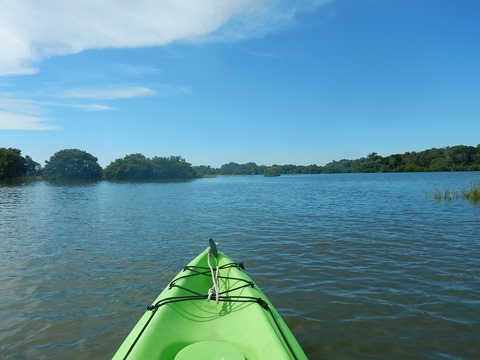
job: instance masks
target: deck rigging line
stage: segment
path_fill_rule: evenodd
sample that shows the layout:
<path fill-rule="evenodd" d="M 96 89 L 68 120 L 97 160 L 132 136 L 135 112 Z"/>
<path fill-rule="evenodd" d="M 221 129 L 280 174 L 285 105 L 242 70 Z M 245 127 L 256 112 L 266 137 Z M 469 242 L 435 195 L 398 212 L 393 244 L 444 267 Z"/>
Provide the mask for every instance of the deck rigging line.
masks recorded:
<path fill-rule="evenodd" d="M 209 300 L 212 295 L 209 289 L 209 295 L 202 294 L 177 284 L 179 280 L 195 276 L 212 276 L 213 281 L 218 283 L 219 279 L 234 280 L 244 283 L 234 288 L 223 291 L 216 290 L 216 299 L 217 303 L 222 302 L 245 303 L 256 303 L 269 313 L 276 327 L 294 360 L 298 359 L 281 327 L 278 322 L 275 316 L 272 312 L 267 301 L 261 298 L 246 296 L 228 296 L 228 293 L 247 287 L 255 287 L 254 281 L 248 281 L 244 279 L 240 278 L 218 275 L 220 270 L 235 267 L 239 269 L 245 269 L 243 262 L 237 263 L 232 262 L 216 267 L 216 276 L 212 275 L 213 270 L 211 266 L 207 267 L 195 266 L 185 266 L 183 270 L 191 272 L 185 275 L 179 276 L 170 282 L 169 289 L 176 287 L 191 293 L 193 295 L 181 296 L 177 296 L 163 299 L 147 307 L 151 314 L 149 318 L 128 351 L 124 358 L 126 360 L 159 308 L 165 305 L 179 302 L 188 301 Z"/>

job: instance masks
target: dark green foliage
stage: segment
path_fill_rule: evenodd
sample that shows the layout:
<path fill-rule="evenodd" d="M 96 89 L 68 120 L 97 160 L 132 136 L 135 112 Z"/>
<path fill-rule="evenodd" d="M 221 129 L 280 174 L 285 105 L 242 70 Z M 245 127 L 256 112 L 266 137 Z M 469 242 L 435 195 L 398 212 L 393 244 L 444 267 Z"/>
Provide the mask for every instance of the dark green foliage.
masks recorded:
<path fill-rule="evenodd" d="M 20 177 L 24 175 L 24 159 L 21 155 L 21 151 L 17 149 L 9 148 L 0 148 L 0 180 L 9 180 Z"/>
<path fill-rule="evenodd" d="M 198 176 L 193 168 L 190 163 L 186 162 L 182 157 L 178 156 L 172 156 L 168 157 L 155 157 L 150 160 L 153 166 L 154 174 L 155 179 L 189 179 L 198 177 Z"/>
<path fill-rule="evenodd" d="M 108 180 L 148 180 L 153 179 L 153 166 L 144 155 L 138 153 L 128 155 L 123 158 L 115 160 L 106 167 L 103 172 L 103 177 Z"/>
<path fill-rule="evenodd" d="M 412 172 L 435 171 L 480 171 L 480 144 L 477 147 L 460 145 L 451 147 L 429 149 L 421 152 L 409 152 L 402 154 L 394 154 L 386 157 L 382 157 L 375 153 L 368 155 L 367 158 L 362 158 L 354 160 L 346 160 L 334 161 L 327 164 L 320 171 L 324 173 L 357 173 L 380 172 Z"/>
<path fill-rule="evenodd" d="M 178 156 L 146 158 L 143 154 L 132 154 L 115 160 L 103 170 L 103 175 L 106 180 L 149 180 L 188 179 L 204 176 L 227 175 L 246 175 L 309 174 L 334 173 L 412 172 L 431 171 L 480 171 L 480 144 L 475 147 L 462 145 L 442 148 L 434 148 L 420 152 L 407 152 L 403 154 L 395 154 L 383 157 L 374 152 L 361 159 L 332 161 L 324 166 L 312 165 L 279 165 L 275 164 L 271 166 L 258 165 L 253 162 L 242 164 L 232 162 L 222 165 L 219 169 L 204 165 L 195 167 Z M 44 178 L 50 180 L 99 180 L 102 175 L 102 170 L 96 157 L 77 149 L 66 149 L 58 152 L 47 161 L 43 173 Z M 28 156 L 22 158 L 20 150 L 9 148 L 0 148 L 0 180 L 11 179 L 26 176 L 42 176 L 42 167 Z"/>
<path fill-rule="evenodd" d="M 41 176 L 42 174 L 42 169 L 40 164 L 34 161 L 31 157 L 27 155 L 24 159 L 24 175 L 27 176 Z"/>
<path fill-rule="evenodd" d="M 41 170 L 40 164 L 36 163 L 32 158 L 28 156 L 24 157 L 21 156 L 21 150 L 12 148 L 0 148 L 0 180 L 10 180 L 26 176 L 37 176 L 41 174 Z"/>
<path fill-rule="evenodd" d="M 203 166 L 195 169 L 202 175 L 240 175 L 263 174 L 268 175 L 280 173 L 281 174 L 308 174 L 331 173 L 366 173 L 389 172 L 412 172 L 435 171 L 480 171 L 480 144 L 475 147 L 459 145 L 460 146 L 447 147 L 439 149 L 435 148 L 419 152 L 409 152 L 402 154 L 395 154 L 383 157 L 376 153 L 372 153 L 365 157 L 359 159 L 351 160 L 344 159 L 337 161 L 333 161 L 323 166 L 311 165 L 307 166 L 287 165 L 273 165 L 269 167 L 255 164 L 251 162 L 246 164 L 240 164 L 231 162 L 222 166 L 218 169 Z"/>
<path fill-rule="evenodd" d="M 281 172 L 281 170 L 279 166 L 271 166 L 273 167 L 266 168 L 264 171 L 263 175 L 266 177 L 271 177 L 280 176 Z"/>
<path fill-rule="evenodd" d="M 258 166 L 255 162 L 251 162 L 244 164 L 239 164 L 234 162 L 230 162 L 230 163 L 222 165 L 220 169 L 220 174 L 225 175 L 256 175 L 263 174 L 263 172 L 266 167 L 264 166 Z"/>
<path fill-rule="evenodd" d="M 98 163 L 98 159 L 92 155 L 84 151 L 76 149 L 65 149 L 54 154 L 46 164 L 43 170 L 43 177 L 48 180 L 67 180 L 96 181 L 101 179 L 102 173 L 102 169 Z"/>
<path fill-rule="evenodd" d="M 116 160 L 109 164 L 105 169 L 103 175 L 106 180 L 121 180 L 134 181 L 145 180 L 149 181 L 173 179 L 190 179 L 198 177 L 192 166 L 182 158 L 178 156 L 162 157 L 155 157 L 150 159 L 141 154 L 132 154 Z"/>
<path fill-rule="evenodd" d="M 194 169 L 199 177 L 210 177 L 214 176 L 218 174 L 218 169 L 212 168 L 211 166 L 207 165 L 201 165 L 199 166 L 195 166 Z"/>

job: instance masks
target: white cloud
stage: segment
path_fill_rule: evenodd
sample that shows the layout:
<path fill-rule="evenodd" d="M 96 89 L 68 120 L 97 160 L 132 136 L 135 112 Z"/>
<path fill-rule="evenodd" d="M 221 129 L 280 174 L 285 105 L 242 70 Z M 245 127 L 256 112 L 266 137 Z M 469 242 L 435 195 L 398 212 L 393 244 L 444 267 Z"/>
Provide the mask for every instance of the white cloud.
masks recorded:
<path fill-rule="evenodd" d="M 136 65 L 128 64 L 120 63 L 122 64 L 117 64 L 117 68 L 125 73 L 126 73 L 139 76 L 150 75 L 158 75 L 162 73 L 163 72 L 159 69 L 155 67 L 149 66 L 138 66 Z"/>
<path fill-rule="evenodd" d="M 9 112 L 0 111 L 0 130 L 51 130 L 56 129 L 56 127 L 45 123 L 45 119 L 41 117 L 33 115 L 19 113 Z"/>
<path fill-rule="evenodd" d="M 121 0 L 88 0 L 76 1 L 54 0 L 0 0 L 0 77 L 33 74 L 39 71 L 36 67 L 39 62 L 52 56 L 73 54 L 90 49 L 117 48 L 135 48 L 163 45 L 174 42 L 196 43 L 218 41 L 234 41 L 250 37 L 259 37 L 282 28 L 294 21 L 296 13 L 326 4 L 329 0 L 175 0 L 139 0 L 132 2 Z M 103 111 L 116 109 L 102 103 L 111 100 L 150 96 L 190 95 L 192 90 L 189 86 L 158 84 L 151 88 L 142 86 L 115 86 L 69 90 L 57 95 L 0 93 L 0 130 L 51 130 L 57 128 L 49 123 L 48 114 L 56 107 L 68 107 L 88 111 Z M 158 74 L 162 71 L 154 67 L 119 64 L 121 70 L 135 75 Z M 0 86 L 10 88 L 16 88 L 10 81 Z M 272 54 L 260 53 L 256 56 L 276 57 Z"/>
<path fill-rule="evenodd" d="M 304 0 L 300 2 L 287 0 L 138 0 L 134 2 L 115 0 L 88 0 L 76 1 L 54 0 L 0 0 L 0 42 L 2 49 L 0 56 L 0 76 L 6 76 L 36 73 L 35 63 L 51 56 L 73 54 L 88 49 L 142 47 L 163 45 L 177 41 L 189 42 L 202 41 L 226 41 L 262 35 L 282 27 L 293 19 L 297 12 L 322 5 L 329 0 Z"/>
<path fill-rule="evenodd" d="M 56 127 L 46 124 L 45 111 L 43 107 L 34 102 L 28 100 L 12 98 L 6 94 L 0 93 L 0 130 L 54 130 Z"/>
<path fill-rule="evenodd" d="M 145 87 L 135 86 L 118 86 L 114 87 L 101 88 L 89 89 L 83 89 L 67 91 L 59 96 L 66 98 L 89 99 L 103 100 L 124 99 L 144 96 L 148 96 L 155 95 L 156 91 Z"/>
<path fill-rule="evenodd" d="M 97 104 L 74 104 L 72 105 L 68 105 L 68 107 L 76 108 L 87 111 L 101 111 L 114 110 L 116 109 L 109 106 Z M 66 106 L 64 105 L 56 105 L 59 106 Z"/>
<path fill-rule="evenodd" d="M 38 116 L 45 113 L 44 109 L 40 106 L 36 102 L 28 100 L 15 98 L 5 93 L 0 93 L 0 111 L 26 114 Z"/>
<path fill-rule="evenodd" d="M 116 110 L 117 109 L 110 106 L 98 104 L 88 103 L 87 104 L 77 103 L 54 102 L 39 102 L 41 101 L 35 103 L 39 104 L 37 105 L 52 107 L 59 107 L 70 108 L 93 112 L 98 111 Z"/>
<path fill-rule="evenodd" d="M 146 87 L 138 86 L 125 86 L 121 85 L 117 86 L 110 86 L 102 88 L 81 89 L 69 90 L 59 95 L 59 97 L 64 98 L 100 100 L 107 100 L 126 99 L 139 97 L 159 95 L 160 96 L 186 95 L 191 94 L 192 91 L 190 86 L 186 86 L 166 84 L 161 84 L 156 86 L 155 90 Z"/>
<path fill-rule="evenodd" d="M 47 114 L 51 111 L 47 110 L 52 107 L 65 107 L 74 108 L 86 111 L 97 111 L 114 110 L 114 108 L 105 105 L 95 104 L 87 104 L 77 103 L 42 101 L 26 99 L 20 99 L 5 93 L 0 93 L 0 130 L 55 130 L 59 127 L 47 123 L 53 119 L 48 119 Z"/>

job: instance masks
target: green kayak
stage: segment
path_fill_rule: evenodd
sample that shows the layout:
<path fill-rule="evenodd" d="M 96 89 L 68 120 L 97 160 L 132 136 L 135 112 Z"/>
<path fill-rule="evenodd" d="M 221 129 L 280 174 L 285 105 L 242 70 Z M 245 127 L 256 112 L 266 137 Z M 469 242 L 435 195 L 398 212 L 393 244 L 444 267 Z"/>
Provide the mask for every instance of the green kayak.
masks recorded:
<path fill-rule="evenodd" d="M 216 245 L 210 238 L 210 246 L 187 265 L 162 292 L 142 317 L 118 350 L 112 359 L 174 359 L 178 360 L 193 359 L 209 360 L 272 359 L 303 359 L 307 358 L 294 336 L 266 296 L 245 272 L 242 263 L 235 263 L 222 252 L 218 250 Z"/>

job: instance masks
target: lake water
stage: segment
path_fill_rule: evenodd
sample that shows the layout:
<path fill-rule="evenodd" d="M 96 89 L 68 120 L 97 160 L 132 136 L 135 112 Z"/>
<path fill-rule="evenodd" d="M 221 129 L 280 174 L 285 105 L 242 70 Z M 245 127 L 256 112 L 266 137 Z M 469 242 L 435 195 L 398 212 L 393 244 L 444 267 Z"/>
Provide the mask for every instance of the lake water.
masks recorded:
<path fill-rule="evenodd" d="M 248 272 L 275 305 L 295 334 L 310 359 L 476 359 L 480 353 L 480 205 L 465 200 L 443 201 L 433 200 L 434 189 L 465 189 L 471 180 L 479 181 L 480 173 L 431 173 L 304 175 L 267 178 L 259 176 L 221 177 L 174 183 L 125 184 L 103 182 L 87 185 L 57 185 L 41 182 L 19 185 L 0 185 L 0 359 L 109 359 L 149 304 L 180 269 L 208 245 L 209 236 L 220 242 L 220 248 L 236 261 L 244 261 Z"/>

